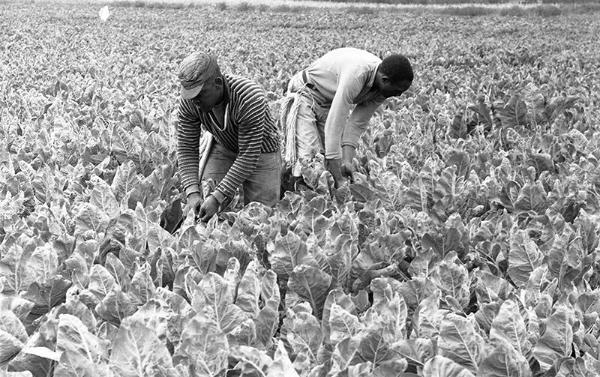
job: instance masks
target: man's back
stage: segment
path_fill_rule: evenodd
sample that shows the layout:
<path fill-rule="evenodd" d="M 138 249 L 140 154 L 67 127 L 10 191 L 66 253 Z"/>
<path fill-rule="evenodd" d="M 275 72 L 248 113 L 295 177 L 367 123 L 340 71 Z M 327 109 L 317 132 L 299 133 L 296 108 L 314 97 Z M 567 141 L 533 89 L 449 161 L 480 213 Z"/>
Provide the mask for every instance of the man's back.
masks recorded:
<path fill-rule="evenodd" d="M 381 59 L 373 54 L 366 51 L 354 48 L 347 47 L 333 50 L 327 53 L 312 63 L 306 70 L 310 82 L 314 85 L 316 90 L 323 96 L 323 100 L 328 102 L 332 101 L 340 85 L 347 85 L 356 89 L 351 91 L 354 97 L 352 102 L 356 103 L 355 99 L 361 95 L 364 90 L 372 87 L 378 65 L 381 63 Z"/>

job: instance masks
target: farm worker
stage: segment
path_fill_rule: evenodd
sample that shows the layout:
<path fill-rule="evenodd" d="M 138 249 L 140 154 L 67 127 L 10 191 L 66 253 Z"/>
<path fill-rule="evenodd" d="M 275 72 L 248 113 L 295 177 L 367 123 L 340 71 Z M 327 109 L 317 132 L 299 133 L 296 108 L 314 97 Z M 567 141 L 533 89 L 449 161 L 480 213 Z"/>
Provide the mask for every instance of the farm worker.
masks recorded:
<path fill-rule="evenodd" d="M 399 96 L 409 88 L 413 80 L 413 71 L 409 60 L 402 55 L 396 54 L 389 55 L 382 60 L 369 52 L 354 48 L 338 48 L 327 53 L 315 61 L 306 69 L 295 74 L 289 82 L 287 95 L 283 102 L 280 120 L 284 128 L 285 139 L 284 158 L 288 171 L 290 168 L 295 183 L 301 182 L 301 166 L 318 153 L 325 154 L 325 167 L 332 174 L 337 188 L 345 183 L 348 178 L 352 178 L 353 168 L 352 162 L 356 154 L 359 139 L 374 112 L 388 97 Z"/>
<path fill-rule="evenodd" d="M 178 75 L 181 86 L 181 97 L 179 103 L 177 135 L 177 156 L 182 186 L 187 197 L 186 211 L 194 210 L 196 217 L 206 222 L 221 209 L 225 208 L 234 196 L 237 189 L 241 187 L 243 191 L 245 204 L 256 201 L 272 207 L 279 199 L 281 163 L 280 140 L 275 123 L 269 111 L 264 90 L 257 84 L 245 78 L 222 73 L 214 56 L 196 51 L 184 59 L 180 65 Z M 202 176 L 199 176 L 200 161 L 199 148 L 202 131 L 201 126 L 213 136 L 214 142 L 208 153 Z M 217 184 L 215 189 L 202 201 L 201 180 L 213 179 Z"/>

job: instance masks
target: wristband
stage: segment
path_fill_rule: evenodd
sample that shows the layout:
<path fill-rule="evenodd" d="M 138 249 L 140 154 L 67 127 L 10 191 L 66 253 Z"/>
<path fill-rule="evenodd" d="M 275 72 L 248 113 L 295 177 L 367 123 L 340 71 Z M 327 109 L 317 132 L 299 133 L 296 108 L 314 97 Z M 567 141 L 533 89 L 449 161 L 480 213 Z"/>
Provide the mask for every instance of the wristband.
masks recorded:
<path fill-rule="evenodd" d="M 186 197 L 189 197 L 191 194 L 196 193 L 201 193 L 201 191 L 198 184 L 194 184 L 185 188 Z"/>
<path fill-rule="evenodd" d="M 219 204 L 221 204 L 225 201 L 226 197 L 226 196 L 221 193 L 220 191 L 216 190 L 210 195 L 212 196 L 216 199 Z"/>

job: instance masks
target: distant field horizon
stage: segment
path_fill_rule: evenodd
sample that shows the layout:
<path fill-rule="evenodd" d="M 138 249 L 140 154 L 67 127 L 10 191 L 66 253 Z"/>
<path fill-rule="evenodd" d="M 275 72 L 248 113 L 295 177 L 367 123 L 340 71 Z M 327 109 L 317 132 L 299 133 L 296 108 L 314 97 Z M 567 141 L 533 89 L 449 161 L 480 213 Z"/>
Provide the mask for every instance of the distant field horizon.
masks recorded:
<path fill-rule="evenodd" d="M 454 7 L 462 7 L 475 6 L 495 8 L 515 7 L 516 5 L 527 8 L 534 7 L 541 5 L 562 5 L 560 6 L 591 4 L 600 4 L 600 0 L 561 0 L 543 1 L 495 0 L 480 0 L 476 1 L 460 0 L 350 0 L 32 0 L 32 2 L 41 2 L 106 4 L 143 3 L 178 4 L 205 5 L 224 5 L 236 6 L 241 4 L 269 6 L 314 7 L 339 8 L 349 7 L 402 8 L 422 7 L 427 8 Z M 12 0 L 5 0 L 6 3 Z"/>

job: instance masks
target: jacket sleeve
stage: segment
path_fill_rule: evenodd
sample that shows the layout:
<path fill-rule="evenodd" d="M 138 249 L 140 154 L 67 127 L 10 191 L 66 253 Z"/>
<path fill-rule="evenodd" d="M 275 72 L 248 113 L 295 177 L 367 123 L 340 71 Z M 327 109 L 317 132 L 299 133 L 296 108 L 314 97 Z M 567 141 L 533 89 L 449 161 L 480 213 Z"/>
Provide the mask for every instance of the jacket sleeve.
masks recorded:
<path fill-rule="evenodd" d="M 352 102 L 356 98 L 363 88 L 365 81 L 364 75 L 351 71 L 341 72 L 338 82 L 338 86 L 325 124 L 325 157 L 328 159 L 337 159 L 342 158 L 342 147 L 341 143 L 342 137 L 350 111 L 354 105 Z"/>
<path fill-rule="evenodd" d="M 342 136 L 342 146 L 350 145 L 357 149 L 359 138 L 365 130 L 369 123 L 369 121 L 377 108 L 385 101 L 383 97 L 380 99 L 375 99 L 368 102 L 357 104 L 350 116 Z"/>
<path fill-rule="evenodd" d="M 187 194 L 195 191 L 200 192 L 198 172 L 199 174 L 199 141 L 201 134 L 201 123 L 199 118 L 195 115 L 191 104 L 189 100 L 180 99 L 178 110 L 177 141 L 177 155 L 179 172 L 182 186 Z"/>

